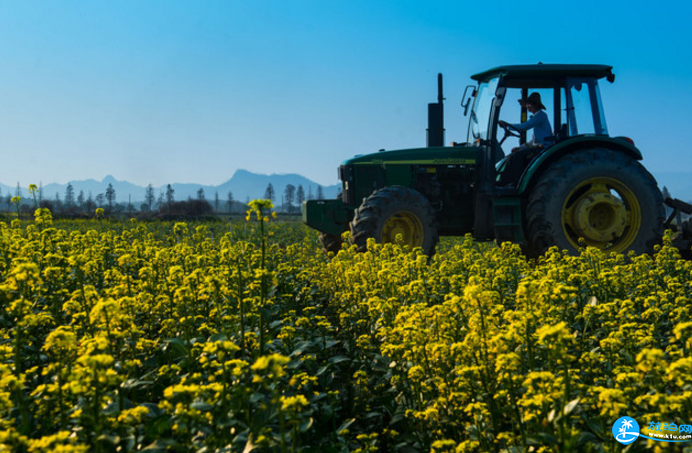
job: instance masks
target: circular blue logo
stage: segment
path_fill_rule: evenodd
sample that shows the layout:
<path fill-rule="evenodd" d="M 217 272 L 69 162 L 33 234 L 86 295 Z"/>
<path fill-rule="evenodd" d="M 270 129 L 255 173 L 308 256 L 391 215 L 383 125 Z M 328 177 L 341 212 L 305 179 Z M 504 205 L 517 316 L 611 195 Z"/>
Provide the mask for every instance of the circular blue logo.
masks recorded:
<path fill-rule="evenodd" d="M 638 423 L 630 417 L 625 416 L 620 418 L 613 424 L 612 431 L 613 435 L 618 442 L 625 445 L 630 444 L 638 438 L 640 434 L 640 429 Z"/>

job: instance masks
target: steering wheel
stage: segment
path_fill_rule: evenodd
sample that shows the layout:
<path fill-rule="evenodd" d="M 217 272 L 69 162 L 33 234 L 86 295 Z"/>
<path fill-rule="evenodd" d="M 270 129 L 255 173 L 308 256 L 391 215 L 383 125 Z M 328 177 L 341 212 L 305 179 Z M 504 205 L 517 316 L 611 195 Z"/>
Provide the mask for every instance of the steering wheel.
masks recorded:
<path fill-rule="evenodd" d="M 504 121 L 500 120 L 497 124 L 504 129 L 504 136 L 499 143 L 500 147 L 506 139 L 511 136 L 511 137 L 515 137 L 519 138 L 520 134 L 512 128 L 510 124 Z"/>

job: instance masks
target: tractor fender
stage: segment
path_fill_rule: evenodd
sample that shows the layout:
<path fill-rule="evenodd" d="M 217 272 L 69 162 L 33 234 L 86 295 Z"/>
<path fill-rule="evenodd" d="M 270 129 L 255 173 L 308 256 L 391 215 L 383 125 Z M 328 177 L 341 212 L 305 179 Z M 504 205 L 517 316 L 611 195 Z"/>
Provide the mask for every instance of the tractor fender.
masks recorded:
<path fill-rule="evenodd" d="M 608 149 L 625 154 L 636 160 L 643 160 L 642 155 L 638 148 L 624 138 L 599 136 L 578 136 L 563 141 L 548 148 L 534 159 L 530 163 L 523 173 L 517 186 L 519 194 L 525 193 L 535 182 L 539 174 L 553 162 L 567 154 L 576 152 L 586 149 Z"/>

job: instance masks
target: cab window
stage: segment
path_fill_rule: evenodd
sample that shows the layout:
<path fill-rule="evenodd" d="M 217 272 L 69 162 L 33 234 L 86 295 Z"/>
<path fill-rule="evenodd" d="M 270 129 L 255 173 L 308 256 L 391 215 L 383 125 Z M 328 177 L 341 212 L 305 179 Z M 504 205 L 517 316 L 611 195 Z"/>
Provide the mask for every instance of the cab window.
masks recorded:
<path fill-rule="evenodd" d="M 570 136 L 591 134 L 594 135 L 606 135 L 608 134 L 599 91 L 597 81 L 591 78 L 568 78 L 566 89 L 564 93 L 568 128 Z"/>

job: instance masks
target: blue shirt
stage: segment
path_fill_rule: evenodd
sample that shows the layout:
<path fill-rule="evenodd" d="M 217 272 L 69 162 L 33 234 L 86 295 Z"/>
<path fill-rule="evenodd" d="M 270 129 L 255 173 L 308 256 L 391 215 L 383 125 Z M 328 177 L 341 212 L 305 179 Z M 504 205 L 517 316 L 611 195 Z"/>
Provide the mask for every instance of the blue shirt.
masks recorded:
<path fill-rule="evenodd" d="M 552 136 L 552 131 L 548 117 L 544 110 L 540 110 L 532 116 L 529 120 L 523 123 L 511 124 L 513 128 L 519 131 L 528 131 L 529 129 L 533 129 L 533 142 L 537 145 L 546 145 L 550 143 L 546 138 Z"/>

